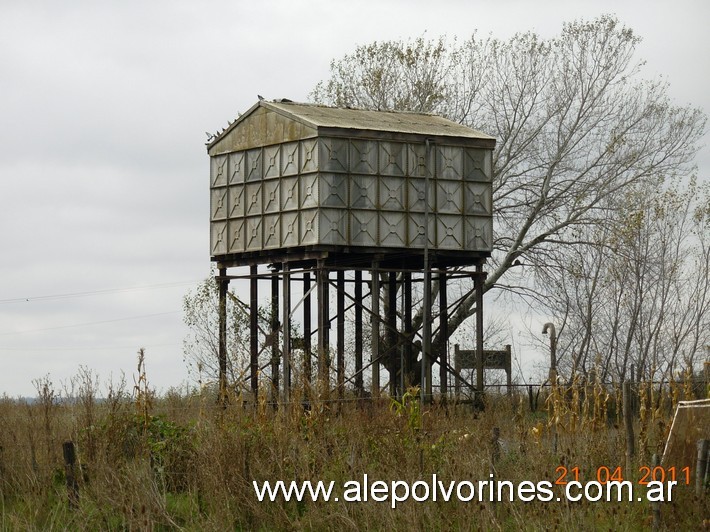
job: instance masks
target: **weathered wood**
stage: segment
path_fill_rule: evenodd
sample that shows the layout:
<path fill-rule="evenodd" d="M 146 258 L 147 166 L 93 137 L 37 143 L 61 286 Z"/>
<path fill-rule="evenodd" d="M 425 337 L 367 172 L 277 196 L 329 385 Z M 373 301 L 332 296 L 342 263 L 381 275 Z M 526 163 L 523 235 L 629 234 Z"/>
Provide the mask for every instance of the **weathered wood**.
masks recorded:
<path fill-rule="evenodd" d="M 622 395 L 624 423 L 626 436 L 626 475 L 630 478 L 633 471 L 633 459 L 635 452 L 633 421 L 632 394 L 632 388 L 630 380 L 623 383 Z"/>
<path fill-rule="evenodd" d="M 405 336 L 404 349 L 404 354 L 401 371 L 404 373 L 404 388 L 410 386 L 414 380 L 412 364 L 413 346 L 412 342 L 413 338 L 412 307 L 412 277 L 411 272 L 403 272 L 403 290 L 404 294 L 403 301 L 403 327 Z"/>
<path fill-rule="evenodd" d="M 397 325 L 396 306 L 397 284 L 397 273 L 393 271 L 388 274 L 387 304 L 386 311 L 387 326 L 385 335 L 387 347 L 387 367 L 390 374 L 390 393 L 391 397 L 400 397 L 404 394 L 399 388 L 400 381 L 397 369 L 399 364 L 399 353 L 397 347 Z"/>
<path fill-rule="evenodd" d="M 317 298 L 318 310 L 318 368 L 319 382 L 321 398 L 327 400 L 329 393 L 330 358 L 329 345 L 329 330 L 330 326 L 329 309 L 329 273 L 325 266 L 324 261 L 319 260 L 317 266 L 317 290 L 318 294 Z"/>
<path fill-rule="evenodd" d="M 68 500 L 68 505 L 70 509 L 77 509 L 79 505 L 79 487 L 76 475 L 76 456 L 74 443 L 71 441 L 67 441 L 62 444 L 65 469 L 66 484 Z"/>
<path fill-rule="evenodd" d="M 258 346 L 258 277 L 257 279 L 258 267 L 255 263 L 250 266 L 250 305 L 249 309 L 250 321 L 250 378 L 251 390 L 256 404 L 258 397 L 258 379 L 259 368 L 258 355 L 259 355 Z"/>
<path fill-rule="evenodd" d="M 481 261 L 476 264 L 476 271 L 474 285 L 476 296 L 476 349 L 478 353 L 476 372 L 477 370 L 477 380 L 476 384 L 477 392 L 477 397 L 482 400 L 484 391 L 483 334 L 483 286 L 485 275 L 483 271 L 483 262 Z"/>
<path fill-rule="evenodd" d="M 226 303 L 229 280 L 226 276 L 226 268 L 220 268 L 218 279 L 219 305 L 219 344 L 218 348 L 219 384 L 219 401 L 222 405 L 226 405 L 227 397 L 227 324 Z"/>
<path fill-rule="evenodd" d="M 304 382 L 310 384 L 312 376 L 312 346 L 311 337 L 312 333 L 311 324 L 311 296 L 310 292 L 311 284 L 311 276 L 309 272 L 304 272 L 303 281 L 303 291 L 304 295 L 303 310 L 303 332 L 304 366 L 303 370 L 304 374 Z"/>
<path fill-rule="evenodd" d="M 363 396 L 363 378 L 362 374 L 363 364 L 363 343 L 362 339 L 363 333 L 363 327 L 362 318 L 363 314 L 362 274 L 362 270 L 355 270 L 354 287 L 355 307 L 354 311 L 355 313 L 355 384 L 356 394 L 359 398 Z"/>
<path fill-rule="evenodd" d="M 380 319 L 380 307 L 379 270 L 379 263 L 373 260 L 371 274 L 371 340 L 372 396 L 374 398 L 378 398 L 380 394 L 380 355 L 379 351 Z"/>
<path fill-rule="evenodd" d="M 705 489 L 705 480 L 707 475 L 708 463 L 708 454 L 710 450 L 710 440 L 702 439 L 697 441 L 697 447 L 698 451 L 695 471 L 696 475 L 695 490 L 698 497 L 703 496 Z"/>
<path fill-rule="evenodd" d="M 272 400 L 275 404 L 278 400 L 279 394 L 280 368 L 280 361 L 279 344 L 278 340 L 280 324 L 279 319 L 279 280 L 277 271 L 275 270 L 271 278 L 271 318 L 270 329 L 271 357 L 272 391 Z"/>
<path fill-rule="evenodd" d="M 344 399 L 345 385 L 345 273 L 342 269 L 337 271 L 336 277 L 337 287 L 336 301 L 337 301 L 336 331 L 337 337 L 337 365 L 336 369 L 337 379 L 337 395 L 339 400 Z"/>
<path fill-rule="evenodd" d="M 651 503 L 653 520 L 652 523 L 652 530 L 656 531 L 661 529 L 661 511 L 660 502 L 656 501 Z M 652 457 L 652 465 L 654 469 L 661 464 L 658 455 L 654 453 Z"/>
<path fill-rule="evenodd" d="M 448 390 L 448 355 L 447 351 L 448 331 L 448 313 L 447 290 L 446 285 L 447 275 L 445 270 L 441 270 L 439 274 L 439 292 L 440 304 L 439 327 L 439 339 L 440 389 L 441 399 L 445 400 Z"/>
<path fill-rule="evenodd" d="M 283 379 L 282 390 L 283 401 L 286 405 L 290 400 L 291 378 L 291 321 L 290 317 L 291 309 L 291 301 L 289 264 L 287 262 L 282 264 L 283 276 L 283 304 L 282 335 L 283 345 L 282 349 L 283 369 Z"/>

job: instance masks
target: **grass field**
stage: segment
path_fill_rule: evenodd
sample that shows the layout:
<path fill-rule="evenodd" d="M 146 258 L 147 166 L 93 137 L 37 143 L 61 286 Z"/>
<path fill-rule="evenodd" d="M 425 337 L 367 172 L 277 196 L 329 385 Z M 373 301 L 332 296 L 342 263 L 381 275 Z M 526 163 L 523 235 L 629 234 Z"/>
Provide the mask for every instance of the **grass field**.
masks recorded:
<path fill-rule="evenodd" d="M 525 502 L 401 501 L 394 510 L 388 502 L 257 501 L 252 481 L 305 480 L 335 481 L 337 486 L 364 478 L 413 482 L 435 475 L 444 482 L 489 480 L 492 471 L 499 480 L 555 483 L 565 470 L 571 473 L 578 466 L 580 481 L 595 480 L 600 471 L 623 471 L 624 478 L 636 483 L 652 454 L 662 450 L 675 402 L 690 393 L 680 388 L 658 392 L 651 386 L 640 385 L 639 413 L 634 426 L 636 452 L 628 472 L 625 461 L 625 432 L 618 408 L 619 394 L 615 389 L 574 387 L 541 394 L 538 410 L 531 413 L 527 397 L 487 395 L 485 411 L 460 404 L 421 406 L 415 398 L 348 401 L 342 405 L 313 402 L 307 411 L 298 401 L 277 410 L 267 404 L 250 405 L 233 396 L 225 410 L 215 404 L 214 392 L 169 392 L 158 398 L 150 393 L 146 382 L 140 380 L 131 392 L 124 384 L 102 385 L 91 372 L 83 369 L 68 391 L 58 392 L 48 377 L 35 382 L 39 397 L 30 403 L 5 397 L 0 402 L 0 529 L 5 530 L 93 529 L 98 530 L 290 530 L 294 529 L 383 530 L 640 530 L 653 526 L 653 506 L 647 502 Z M 660 504 L 660 523 L 663 528 L 697 531 L 710 526 L 710 496 L 697 497 L 692 485 L 680 485 L 673 491 L 673 501 Z M 77 453 L 78 507 L 69 508 L 62 444 L 73 440 Z M 561 495 L 563 486 L 554 486 L 555 495 Z"/>

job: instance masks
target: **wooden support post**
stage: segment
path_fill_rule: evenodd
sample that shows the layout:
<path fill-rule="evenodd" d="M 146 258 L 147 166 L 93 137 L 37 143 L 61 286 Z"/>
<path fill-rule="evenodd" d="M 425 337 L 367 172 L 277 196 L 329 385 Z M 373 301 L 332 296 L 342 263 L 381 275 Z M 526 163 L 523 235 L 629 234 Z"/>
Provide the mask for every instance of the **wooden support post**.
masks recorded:
<path fill-rule="evenodd" d="M 403 272 L 403 292 L 404 290 L 403 304 L 404 308 L 402 313 L 404 321 L 403 327 L 405 335 L 403 364 L 401 370 L 404 374 L 404 387 L 410 386 L 413 381 L 411 362 L 413 350 L 412 297 L 412 281 L 410 272 Z"/>
<path fill-rule="evenodd" d="M 483 332 L 483 283 L 485 275 L 483 271 L 483 262 L 479 261 L 476 265 L 475 285 L 476 301 L 476 338 L 477 368 L 476 366 L 477 378 L 476 385 L 479 402 L 483 399 L 484 387 Z"/>
<path fill-rule="evenodd" d="M 290 292 L 290 279 L 289 264 L 285 261 L 282 266 L 283 274 L 283 310 L 282 327 L 283 345 L 282 349 L 283 367 L 283 383 L 282 387 L 283 391 L 282 397 L 285 405 L 290 401 L 291 377 L 291 324 L 290 315 L 291 311 Z"/>
<path fill-rule="evenodd" d="M 227 293 L 229 281 L 226 277 L 227 271 L 225 267 L 220 267 L 218 279 L 219 305 L 219 335 L 218 358 L 219 373 L 218 377 L 219 387 L 219 403 L 226 406 L 227 396 L 227 314 L 226 307 Z"/>
<path fill-rule="evenodd" d="M 311 276 L 309 272 L 305 272 L 303 279 L 303 290 L 304 294 L 303 311 L 303 334 L 304 366 L 303 370 L 304 374 L 304 383 L 311 384 L 312 372 L 312 350 L 311 337 L 312 333 L 311 322 L 311 296 L 309 292 L 311 287 Z"/>
<path fill-rule="evenodd" d="M 336 319 L 337 347 L 337 366 L 336 371 L 337 375 L 338 399 L 342 401 L 344 398 L 345 376 L 345 335 L 344 331 L 345 317 L 345 274 L 344 270 L 338 270 L 336 275 L 337 291 L 336 297 L 337 313 Z"/>
<path fill-rule="evenodd" d="M 74 443 L 71 441 L 67 441 L 63 443 L 63 453 L 65 468 L 65 473 L 68 501 L 68 505 L 71 510 L 78 508 L 79 504 L 79 488 L 77 479 L 75 466 L 76 462 L 76 456 Z"/>
<path fill-rule="evenodd" d="M 439 353 L 440 375 L 440 392 L 442 401 L 445 401 L 448 391 L 448 355 L 447 351 L 448 331 L 448 309 L 446 279 L 446 270 L 442 269 L 439 274 L 439 288 L 440 304 L 439 327 Z"/>
<path fill-rule="evenodd" d="M 631 382 L 627 380 L 623 383 L 622 393 L 623 411 L 626 439 L 626 476 L 631 478 L 634 469 L 632 461 L 635 453 L 634 444 L 634 436 L 632 410 L 632 391 Z"/>
<path fill-rule="evenodd" d="M 318 313 L 318 364 L 319 384 L 321 388 L 321 397 L 327 400 L 329 393 L 330 354 L 329 351 L 329 329 L 330 325 L 329 314 L 329 273 L 325 268 L 324 260 L 318 260 L 317 271 Z"/>
<path fill-rule="evenodd" d="M 653 520 L 652 525 L 652 530 L 657 531 L 661 529 L 661 511 L 660 502 L 655 501 L 651 503 L 652 509 Z M 661 464 L 658 455 L 654 453 L 652 456 L 652 471 Z"/>
<path fill-rule="evenodd" d="M 390 397 L 399 397 L 399 376 L 397 370 L 399 359 L 399 353 L 397 349 L 397 328 L 396 305 L 396 299 L 397 285 L 396 272 L 390 271 L 388 275 L 387 306 L 387 327 L 385 336 L 387 339 L 387 365 L 390 376 Z"/>
<path fill-rule="evenodd" d="M 355 305 L 354 312 L 355 310 L 355 387 L 357 397 L 362 397 L 364 392 L 363 387 L 363 377 L 362 373 L 363 365 L 363 344 L 362 340 L 363 332 L 363 326 L 362 319 L 363 315 L 362 273 L 361 269 L 354 272 L 355 278 L 355 285 L 354 289 Z"/>
<path fill-rule="evenodd" d="M 507 394 L 508 396 L 512 395 L 512 358 L 511 345 L 505 345 L 506 357 L 506 376 Z"/>
<path fill-rule="evenodd" d="M 279 330 L 280 326 L 279 317 L 279 283 L 278 272 L 276 269 L 272 272 L 271 283 L 271 317 L 270 330 L 271 352 L 272 397 L 274 403 L 278 402 L 279 394 L 280 355 L 279 350 Z"/>
<path fill-rule="evenodd" d="M 250 266 L 250 306 L 249 310 L 250 318 L 250 372 L 251 390 L 253 394 L 255 405 L 258 399 L 258 379 L 259 365 L 258 356 L 259 352 L 258 347 L 258 281 L 257 277 L 258 273 L 258 266 L 254 264 Z"/>
<path fill-rule="evenodd" d="M 708 453 L 710 449 L 710 440 L 705 439 L 697 440 L 697 459 L 695 471 L 696 478 L 695 479 L 695 488 L 696 494 L 699 498 L 704 494 L 705 488 L 705 480 L 707 475 L 708 461 Z"/>
<path fill-rule="evenodd" d="M 371 340 L 372 396 L 374 398 L 379 398 L 380 392 L 380 355 L 379 351 L 380 341 L 380 300 L 379 277 L 379 263 L 375 260 L 372 265 L 371 280 Z"/>
<path fill-rule="evenodd" d="M 422 366 L 421 383 L 422 389 L 421 398 L 423 403 L 431 403 L 432 391 L 431 338 L 431 271 L 427 264 L 424 273 L 423 300 L 423 314 L 424 312 L 423 325 L 422 360 L 421 361 Z"/>
<path fill-rule="evenodd" d="M 459 344 L 455 344 L 454 349 L 454 361 L 455 381 L 454 380 L 455 391 L 454 392 L 457 399 L 460 397 L 461 381 L 460 373 L 462 368 L 461 367 L 461 363 L 459 351 Z"/>

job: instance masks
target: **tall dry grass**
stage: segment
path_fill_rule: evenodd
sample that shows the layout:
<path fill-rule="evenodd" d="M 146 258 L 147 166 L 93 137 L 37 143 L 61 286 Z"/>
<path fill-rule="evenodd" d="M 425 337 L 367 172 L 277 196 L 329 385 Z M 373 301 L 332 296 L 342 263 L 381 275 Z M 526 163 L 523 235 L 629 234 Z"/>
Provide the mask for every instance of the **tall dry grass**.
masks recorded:
<path fill-rule="evenodd" d="M 467 405 L 420 405 L 414 391 L 400 400 L 349 401 L 340 406 L 314 401 L 305 409 L 296 390 L 293 403 L 276 408 L 262 400 L 254 406 L 241 397 L 232 397 L 226 409 L 216 406 L 214 391 L 172 390 L 157 398 L 150 390 L 145 373 L 140 374 L 130 392 L 123 380 L 102 385 L 91 371 L 84 369 L 60 392 L 48 376 L 35 382 L 39 398 L 34 402 L 0 398 L 0 528 L 6 530 L 99 529 L 225 530 L 338 529 L 516 530 L 523 529 L 637 530 L 650 524 L 651 509 L 648 503 L 482 502 L 403 502 L 394 511 L 387 503 L 305 502 L 258 502 L 251 481 L 306 480 L 334 481 L 339 485 L 367 474 L 371 480 L 428 480 L 435 472 L 441 481 L 486 480 L 492 471 L 498 480 L 556 481 L 560 467 L 580 467 L 582 480 L 595 480 L 597 468 L 623 466 L 625 447 L 618 388 L 577 381 L 542 392 L 546 409 L 530 413 L 526 397 L 488 395 L 485 411 L 474 411 Z M 691 394 L 685 386 L 660 386 L 639 384 L 636 465 L 648 464 L 649 454 L 662 448 L 675 402 Z M 673 502 L 662 504 L 662 520 L 670 527 L 693 531 L 707 525 L 710 508 L 708 497 L 696 498 L 691 487 L 676 489 Z M 68 509 L 61 444 L 68 439 L 76 443 L 79 461 L 80 504 L 77 510 Z"/>

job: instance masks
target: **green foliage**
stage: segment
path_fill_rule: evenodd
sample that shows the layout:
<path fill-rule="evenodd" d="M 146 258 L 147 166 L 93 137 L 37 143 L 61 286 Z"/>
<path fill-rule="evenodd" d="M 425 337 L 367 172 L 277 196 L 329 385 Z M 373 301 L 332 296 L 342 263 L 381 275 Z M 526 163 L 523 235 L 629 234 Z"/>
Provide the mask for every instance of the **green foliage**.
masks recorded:
<path fill-rule="evenodd" d="M 390 398 L 390 408 L 397 416 L 405 418 L 408 427 L 414 434 L 422 428 L 422 421 L 421 404 L 419 396 L 420 387 L 410 387 L 403 395 L 400 401 L 394 398 Z"/>

